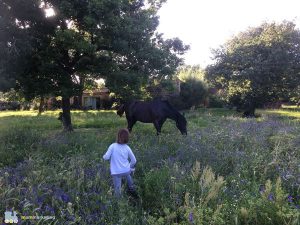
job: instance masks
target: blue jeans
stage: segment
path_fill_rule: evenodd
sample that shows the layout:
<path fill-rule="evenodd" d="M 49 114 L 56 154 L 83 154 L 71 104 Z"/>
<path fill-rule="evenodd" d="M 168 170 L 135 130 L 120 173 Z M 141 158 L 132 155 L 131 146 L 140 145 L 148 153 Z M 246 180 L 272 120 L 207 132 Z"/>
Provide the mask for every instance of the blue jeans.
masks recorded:
<path fill-rule="evenodd" d="M 127 181 L 127 183 L 129 190 L 134 190 L 134 185 L 133 180 L 130 174 L 131 174 L 130 170 L 129 172 L 120 174 L 112 175 L 113 179 L 114 189 L 114 193 L 116 197 L 119 197 L 121 194 L 121 188 L 122 178 L 125 177 Z"/>

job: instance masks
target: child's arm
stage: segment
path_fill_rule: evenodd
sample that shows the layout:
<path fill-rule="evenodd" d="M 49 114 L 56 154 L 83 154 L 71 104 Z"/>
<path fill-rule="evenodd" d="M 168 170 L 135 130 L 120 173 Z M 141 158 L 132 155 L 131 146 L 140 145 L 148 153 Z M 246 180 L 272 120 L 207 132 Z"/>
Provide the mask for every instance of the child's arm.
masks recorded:
<path fill-rule="evenodd" d="M 110 145 L 107 151 L 103 156 L 104 161 L 105 160 L 109 160 L 111 156 L 113 149 L 113 145 Z"/>
<path fill-rule="evenodd" d="M 129 147 L 129 151 L 128 154 L 129 152 L 130 163 L 130 167 L 133 168 L 135 166 L 136 162 L 137 162 L 135 157 L 131 149 Z"/>

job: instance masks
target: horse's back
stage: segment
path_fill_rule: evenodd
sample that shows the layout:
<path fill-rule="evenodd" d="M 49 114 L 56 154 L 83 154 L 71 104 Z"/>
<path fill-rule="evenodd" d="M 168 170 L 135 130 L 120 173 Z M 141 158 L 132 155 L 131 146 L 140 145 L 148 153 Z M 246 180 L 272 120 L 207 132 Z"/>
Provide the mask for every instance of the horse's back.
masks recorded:
<path fill-rule="evenodd" d="M 138 101 L 131 103 L 128 114 L 136 120 L 146 123 L 151 123 L 155 121 L 155 120 L 159 120 L 166 117 L 166 110 L 168 107 L 164 101 L 155 100 L 153 101 L 148 102 Z"/>
<path fill-rule="evenodd" d="M 140 121 L 146 123 L 150 123 L 152 122 L 151 119 L 152 118 L 151 113 L 151 109 L 150 105 L 146 102 L 138 101 L 134 101 L 130 103 L 127 109 L 126 114 L 129 120 L 130 119 Z"/>

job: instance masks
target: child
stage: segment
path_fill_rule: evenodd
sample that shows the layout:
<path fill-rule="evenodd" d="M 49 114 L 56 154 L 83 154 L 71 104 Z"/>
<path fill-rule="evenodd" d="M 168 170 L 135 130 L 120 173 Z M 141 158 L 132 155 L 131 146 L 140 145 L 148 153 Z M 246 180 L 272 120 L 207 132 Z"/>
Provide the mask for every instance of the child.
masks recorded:
<path fill-rule="evenodd" d="M 105 160 L 110 160 L 110 169 L 113 180 L 115 197 L 119 197 L 121 194 L 121 185 L 122 177 L 126 178 L 129 190 L 129 192 L 133 193 L 135 192 L 134 187 L 133 181 L 131 175 L 131 170 L 133 170 L 136 163 L 136 159 L 131 149 L 127 144 L 129 140 L 129 133 L 127 129 L 120 129 L 117 136 L 117 142 L 110 145 L 107 151 L 102 158 Z M 131 158 L 129 163 L 128 158 Z"/>

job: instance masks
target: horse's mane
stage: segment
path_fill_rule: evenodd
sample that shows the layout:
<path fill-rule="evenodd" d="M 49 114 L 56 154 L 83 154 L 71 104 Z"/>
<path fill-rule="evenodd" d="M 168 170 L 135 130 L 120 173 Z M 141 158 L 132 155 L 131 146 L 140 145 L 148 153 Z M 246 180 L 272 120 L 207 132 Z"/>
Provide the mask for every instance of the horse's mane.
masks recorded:
<path fill-rule="evenodd" d="M 185 119 L 183 115 L 175 108 L 170 104 L 168 100 L 160 100 L 163 102 L 170 108 L 175 115 L 176 119 L 176 121 L 181 119 Z"/>

